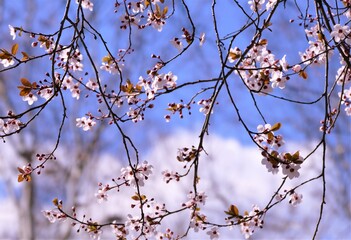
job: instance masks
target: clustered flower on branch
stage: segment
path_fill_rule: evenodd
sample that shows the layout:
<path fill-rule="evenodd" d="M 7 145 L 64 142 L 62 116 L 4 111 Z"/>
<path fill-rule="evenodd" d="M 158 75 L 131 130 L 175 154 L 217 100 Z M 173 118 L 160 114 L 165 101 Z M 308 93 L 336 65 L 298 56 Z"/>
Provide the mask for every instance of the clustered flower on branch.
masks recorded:
<path fill-rule="evenodd" d="M 274 132 L 280 129 L 282 123 L 277 123 L 272 126 L 270 124 L 260 125 L 257 128 L 258 134 L 254 136 L 254 140 L 255 140 L 262 150 L 262 155 L 263 157 L 262 162 L 266 167 L 268 171 L 274 174 L 279 171 L 279 165 L 282 169 L 283 174 L 290 178 L 290 179 L 299 177 L 299 170 L 304 160 L 300 155 L 299 150 L 292 154 L 287 152 L 279 152 L 281 147 L 284 145 L 284 141 L 282 135 L 275 135 Z"/>
<path fill-rule="evenodd" d="M 16 43 L 8 49 L 0 48 L 1 72 L 12 70 L 23 64 L 30 64 L 33 60 L 46 59 L 51 65 L 51 69 L 41 81 L 19 75 L 19 98 L 28 104 L 28 110 L 17 114 L 12 111 L 0 117 L 0 137 L 4 139 L 15 133 L 19 133 L 36 118 L 40 118 L 40 112 L 56 98 L 60 98 L 65 110 L 67 94 L 76 101 L 81 101 L 85 97 L 96 96 L 96 111 L 77 116 L 69 115 L 64 109 L 61 123 L 63 127 L 66 118 L 71 118 L 84 133 L 95 130 L 99 124 L 114 125 L 122 138 L 127 164 L 109 183 L 100 183 L 95 194 L 97 201 L 103 205 L 112 194 L 120 194 L 120 188 L 131 188 L 135 193 L 131 196 L 122 196 L 131 199 L 130 212 L 121 222 L 100 223 L 77 215 L 75 206 L 71 213 L 65 209 L 62 201 L 54 199 L 54 209 L 42 211 L 44 215 L 51 223 L 69 220 L 80 230 L 88 232 L 93 239 L 99 239 L 107 225 L 117 239 L 176 239 L 187 238 L 189 231 L 206 233 L 210 239 L 220 239 L 220 228 L 239 227 L 244 237 L 248 238 L 258 229 L 263 228 L 264 220 L 270 209 L 288 197 L 290 205 L 295 207 L 302 202 L 303 195 L 295 191 L 309 180 L 281 193 L 279 193 L 286 181 L 299 178 L 301 169 L 308 156 L 302 157 L 299 150 L 288 152 L 283 150 L 286 144 L 282 135 L 276 134 L 283 124 L 268 124 L 258 107 L 258 111 L 264 123 L 257 126 L 257 131 L 250 130 L 244 121 L 232 95 L 233 90 L 228 83 L 230 78 L 239 79 L 253 97 L 276 97 L 272 91 L 289 89 L 289 82 L 297 78 L 309 79 L 309 68 L 322 65 L 328 66 L 333 54 L 339 54 L 340 66 L 330 88 L 320 94 L 325 101 L 326 113 L 321 121 L 322 142 L 326 142 L 326 133 L 331 133 L 343 106 L 346 115 L 351 116 L 351 60 L 350 56 L 351 34 L 349 24 L 351 17 L 351 1 L 343 0 L 343 11 L 335 11 L 320 1 L 316 1 L 317 16 L 307 15 L 301 22 L 309 20 L 309 24 L 303 26 L 307 41 L 306 51 L 296 54 L 301 59 L 292 65 L 285 55 L 279 59 L 268 47 L 268 39 L 262 37 L 264 31 L 275 31 L 271 18 L 286 1 L 272 0 L 249 0 L 244 7 L 236 1 L 236 7 L 249 16 L 248 25 L 222 39 L 215 26 L 216 41 L 222 64 L 219 77 L 210 79 L 185 82 L 174 74 L 171 63 L 191 47 L 195 39 L 202 46 L 205 41 L 205 33 L 198 33 L 185 0 L 178 4 L 186 11 L 187 27 L 181 27 L 181 33 L 167 42 L 167 47 L 173 45 L 180 51 L 168 60 L 155 54 L 150 57 L 155 63 L 136 79 L 127 79 L 125 69 L 131 69 L 126 60 L 134 51 L 131 37 L 128 38 L 129 45 L 127 49 L 111 50 L 100 32 L 96 30 L 83 13 L 94 10 L 94 0 L 76 0 L 66 11 L 59 30 L 52 34 L 38 33 L 9 25 L 10 35 L 14 41 L 20 37 L 34 39 L 30 47 L 41 49 L 41 55 L 33 56 L 18 50 L 23 47 Z M 199 165 L 204 164 L 206 158 L 199 153 L 207 153 L 203 143 L 210 127 L 210 121 L 215 114 L 220 94 L 226 94 L 231 101 L 222 104 L 233 108 L 247 132 L 257 146 L 263 157 L 261 162 L 269 172 L 276 174 L 281 170 L 285 180 L 265 207 L 253 206 L 251 211 L 240 214 L 237 205 L 230 205 L 221 222 L 214 222 L 203 210 L 209 197 L 206 192 L 201 191 L 201 179 L 198 172 Z M 165 121 L 170 122 L 172 115 L 177 114 L 182 118 L 184 109 L 190 113 L 192 105 L 196 106 L 204 119 L 197 146 L 179 148 L 174 159 L 184 166 L 182 172 L 169 169 L 160 171 L 164 182 L 177 184 L 187 177 L 192 179 L 188 184 L 189 192 L 177 209 L 172 209 L 143 191 L 150 177 L 159 169 L 150 161 L 141 161 L 138 150 L 131 138 L 124 131 L 123 124 L 130 121 L 137 123 L 147 118 L 148 109 L 153 108 L 158 99 L 186 87 L 197 90 L 189 99 L 167 103 Z M 117 16 L 119 27 L 131 35 L 137 30 L 141 33 L 147 28 L 161 34 L 167 30 L 166 24 L 171 21 L 178 5 L 169 0 L 152 0 L 134 1 L 114 1 L 114 12 Z M 48 162 L 55 159 L 56 148 L 50 153 L 36 154 L 38 164 L 28 164 L 18 169 L 18 182 L 30 182 L 35 172 L 39 174 Z M 186 223 L 188 227 L 184 234 L 170 228 L 161 228 L 165 218 L 187 211 L 189 217 Z M 105 55 L 100 62 L 92 58 L 90 46 L 85 37 L 91 34 L 101 45 Z M 236 46 L 236 37 L 247 29 L 254 29 L 252 40 L 243 47 Z M 63 44 L 61 34 L 66 31 L 74 35 L 69 44 Z M 338 104 L 332 107 L 329 95 L 338 96 Z M 77 16 L 70 17 L 69 8 L 78 8 Z M 285 98 L 280 98 L 292 103 L 311 104 L 306 102 Z M 110 75 L 116 80 L 111 84 L 101 75 Z M 93 73 L 84 72 L 88 65 L 93 69 Z M 327 87 L 331 77 L 327 76 L 324 83 Z M 213 11 L 213 21 L 216 26 L 216 11 Z M 59 143 L 62 126 L 57 141 Z"/>

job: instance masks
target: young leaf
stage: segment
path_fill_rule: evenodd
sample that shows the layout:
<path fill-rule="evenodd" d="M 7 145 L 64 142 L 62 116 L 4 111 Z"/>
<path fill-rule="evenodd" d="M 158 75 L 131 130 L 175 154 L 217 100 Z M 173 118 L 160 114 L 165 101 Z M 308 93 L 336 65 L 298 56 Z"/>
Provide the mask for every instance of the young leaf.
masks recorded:
<path fill-rule="evenodd" d="M 18 50 L 19 45 L 17 43 L 13 45 L 11 51 L 12 55 L 16 55 L 16 54 Z"/>
<path fill-rule="evenodd" d="M 302 164 L 303 162 L 304 161 L 300 160 L 300 155 L 299 151 L 296 151 L 292 156 L 292 157 L 291 161 L 296 164 Z"/>
<path fill-rule="evenodd" d="M 229 57 L 234 60 L 235 60 L 239 58 L 240 58 L 241 55 L 239 54 L 237 54 L 233 52 L 229 52 Z"/>
<path fill-rule="evenodd" d="M 196 221 L 199 222 L 204 222 L 205 220 L 205 216 L 201 216 L 197 214 L 196 215 Z"/>
<path fill-rule="evenodd" d="M 23 96 L 27 96 L 31 91 L 31 89 L 27 88 L 23 88 L 19 90 L 21 91 L 20 92 L 19 95 L 23 97 Z M 18 88 L 20 88 L 19 86 Z"/>
<path fill-rule="evenodd" d="M 268 21 L 269 22 L 266 22 L 264 23 L 264 27 L 267 28 L 273 25 L 272 24 L 272 23 Z"/>
<path fill-rule="evenodd" d="M 21 78 L 20 80 L 23 85 L 23 86 L 27 87 L 31 87 L 32 86 L 28 79 L 24 78 Z"/>
<path fill-rule="evenodd" d="M 280 158 L 279 160 L 278 155 L 280 154 L 276 151 L 272 151 L 270 155 L 268 155 L 268 160 L 273 166 L 274 167 L 278 167 L 279 163 Z"/>
<path fill-rule="evenodd" d="M 300 76 L 304 79 L 306 80 L 308 77 L 307 73 L 304 71 L 300 71 L 299 73 L 299 77 Z"/>
<path fill-rule="evenodd" d="M 289 153 L 287 153 L 283 156 L 289 161 L 287 162 L 291 162 L 292 160 L 292 155 Z"/>
<path fill-rule="evenodd" d="M 21 60 L 21 61 L 25 61 L 29 59 L 29 55 L 25 52 L 21 52 L 23 56 Z"/>
<path fill-rule="evenodd" d="M 150 1 L 148 0 L 146 0 L 144 1 L 145 7 L 146 8 L 150 5 Z"/>
<path fill-rule="evenodd" d="M 297 151 L 293 154 L 292 158 L 293 156 L 293 159 L 298 159 L 299 157 L 299 151 Z"/>
<path fill-rule="evenodd" d="M 136 84 L 135 89 L 137 92 L 141 92 L 142 88 L 142 86 L 138 85 L 137 86 Z"/>
<path fill-rule="evenodd" d="M 239 212 L 238 208 L 234 205 L 230 205 L 230 206 L 228 210 L 229 211 L 223 211 L 228 215 L 230 216 L 228 218 L 230 219 L 235 217 L 239 217 Z"/>
<path fill-rule="evenodd" d="M 38 41 L 42 42 L 46 42 L 47 40 L 47 38 L 41 35 L 38 37 Z"/>
<path fill-rule="evenodd" d="M 267 133 L 267 136 L 268 140 L 273 141 L 274 137 L 274 135 L 271 131 Z"/>
<path fill-rule="evenodd" d="M 54 198 L 52 201 L 52 203 L 55 204 L 53 205 L 57 207 L 59 204 L 59 202 L 57 198 Z"/>
<path fill-rule="evenodd" d="M 99 229 L 98 224 L 98 222 L 88 222 L 89 224 L 87 227 L 90 232 L 94 232 L 98 230 Z"/>
<path fill-rule="evenodd" d="M 111 59 L 112 60 L 111 56 L 107 55 L 109 56 L 105 56 L 102 58 L 102 62 L 109 63 L 110 63 Z"/>
<path fill-rule="evenodd" d="M 235 205 L 231 205 L 230 207 L 230 211 L 232 212 L 234 216 L 238 216 L 239 215 L 239 211 L 237 207 Z"/>
<path fill-rule="evenodd" d="M 24 176 L 25 180 L 28 182 L 30 182 L 32 178 L 31 175 L 28 174 Z"/>
<path fill-rule="evenodd" d="M 23 175 L 21 174 L 19 174 L 18 177 L 18 182 L 22 182 L 24 179 Z"/>
<path fill-rule="evenodd" d="M 277 123 L 276 123 L 272 126 L 270 130 L 272 131 L 276 131 L 280 129 L 282 124 L 279 122 Z"/>
<path fill-rule="evenodd" d="M 165 16 L 166 15 L 168 11 L 168 7 L 166 6 L 163 10 L 163 16 Z"/>
<path fill-rule="evenodd" d="M 258 45 L 262 46 L 263 45 L 267 45 L 268 42 L 267 39 L 261 39 L 258 44 Z"/>
<path fill-rule="evenodd" d="M 20 86 L 16 87 L 20 90 L 20 94 L 18 95 L 23 96 L 25 96 L 29 94 L 33 88 L 37 88 L 35 87 L 37 86 L 35 82 L 34 83 L 30 83 L 28 79 L 24 78 L 21 78 L 21 80 L 22 86 Z"/>
<path fill-rule="evenodd" d="M 11 59 L 12 56 L 8 51 L 4 49 L 0 49 L 0 59 Z"/>
<path fill-rule="evenodd" d="M 131 198 L 136 201 L 139 201 L 140 199 L 141 198 L 137 195 L 133 195 Z"/>
<path fill-rule="evenodd" d="M 156 5 L 156 9 L 155 14 L 157 17 L 161 17 L 161 12 L 160 7 L 157 3 Z"/>

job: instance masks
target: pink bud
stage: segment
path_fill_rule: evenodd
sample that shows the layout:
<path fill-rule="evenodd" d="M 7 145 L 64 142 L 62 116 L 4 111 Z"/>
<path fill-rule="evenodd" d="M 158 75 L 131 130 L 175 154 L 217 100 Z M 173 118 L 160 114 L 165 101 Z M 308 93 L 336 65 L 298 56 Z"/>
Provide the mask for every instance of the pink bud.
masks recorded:
<path fill-rule="evenodd" d="M 295 73 L 296 71 L 296 73 L 301 71 L 301 66 L 299 65 L 294 65 L 292 68 Z"/>

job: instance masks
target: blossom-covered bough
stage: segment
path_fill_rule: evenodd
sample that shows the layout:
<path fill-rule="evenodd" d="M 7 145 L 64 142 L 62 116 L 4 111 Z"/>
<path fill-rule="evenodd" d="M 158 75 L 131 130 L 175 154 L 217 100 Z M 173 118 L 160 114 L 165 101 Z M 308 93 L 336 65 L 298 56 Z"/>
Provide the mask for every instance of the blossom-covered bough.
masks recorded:
<path fill-rule="evenodd" d="M 220 238 L 221 229 L 239 226 L 244 238 L 249 238 L 258 228 L 264 228 L 264 219 L 269 210 L 287 198 L 292 207 L 298 205 L 304 199 L 298 188 L 317 179 L 322 179 L 323 193 L 313 238 L 317 236 L 325 202 L 326 186 L 325 166 L 326 162 L 327 137 L 336 125 L 340 114 L 351 116 L 351 59 L 350 55 L 351 35 L 351 0 L 342 0 L 333 2 L 317 0 L 306 3 L 289 3 L 283 0 L 253 0 L 245 2 L 233 1 L 233 11 L 240 11 L 247 19 L 245 24 L 231 33 L 221 33 L 218 18 L 220 14 L 216 0 L 212 0 L 212 19 L 215 42 L 205 42 L 206 33 L 198 32 L 193 16 L 188 6 L 190 1 L 182 0 L 105 1 L 104 6 L 117 14 L 120 29 L 127 32 L 127 47 L 115 49 L 108 45 L 101 33 L 87 17 L 94 8 L 94 0 L 68 0 L 57 32 L 45 34 L 9 25 L 11 39 L 31 38 L 31 47 L 41 49 L 43 53 L 33 56 L 21 50 L 22 45 L 15 43 L 8 49 L 0 48 L 0 72 L 13 71 L 22 64 L 30 64 L 36 61 L 50 61 L 50 67 L 43 80 L 35 81 L 24 76 L 18 76 L 19 99 L 28 103 L 28 109 L 17 114 L 11 110 L 0 116 L 0 135 L 3 140 L 15 133 L 19 133 L 35 120 L 40 118 L 45 108 L 55 100 L 61 101 L 62 115 L 55 145 L 50 153 L 37 153 L 37 162 L 18 168 L 18 182 L 31 181 L 35 172 L 39 174 L 50 161 L 56 159 L 55 154 L 59 146 L 63 128 L 67 120 L 72 118 L 67 109 L 67 91 L 76 101 L 84 101 L 85 97 L 96 98 L 95 112 L 87 112 L 84 116 L 74 119 L 77 127 L 88 133 L 99 125 L 105 125 L 120 134 L 127 164 L 109 183 L 100 183 L 95 195 L 100 204 L 109 200 L 109 195 L 116 194 L 123 188 L 132 188 L 135 193 L 131 196 L 121 196 L 131 200 L 131 212 L 123 221 L 97 222 L 91 219 L 77 217 L 75 206 L 65 206 L 62 201 L 55 199 L 53 209 L 42 211 L 50 222 L 70 221 L 81 230 L 89 232 L 93 239 L 100 237 L 102 231 L 112 231 L 118 239 L 177 239 L 186 238 L 190 231 L 205 231 L 210 239 Z M 274 174 L 281 172 L 284 177 L 279 187 L 265 206 L 253 205 L 252 210 L 243 210 L 234 203 L 224 210 L 222 222 L 211 220 L 202 210 L 208 197 L 201 189 L 200 165 L 206 164 L 201 157 L 208 154 L 204 143 L 210 130 L 211 119 L 216 113 L 216 105 L 231 109 L 261 154 L 263 168 Z M 181 173 L 171 169 L 160 169 L 165 183 L 182 181 L 184 177 L 191 178 L 186 202 L 180 203 L 178 209 L 171 209 L 142 190 L 156 169 L 151 159 L 141 161 L 139 148 L 125 130 L 125 123 L 131 121 L 136 124 L 148 117 L 148 111 L 158 104 L 158 100 L 188 88 L 196 89 L 196 93 L 179 102 L 168 102 L 164 119 L 172 124 L 172 116 L 178 114 L 183 119 L 183 112 L 196 108 L 204 115 L 197 146 L 179 146 L 178 155 L 173 158 L 184 166 Z M 298 148 L 291 152 L 286 150 L 284 136 L 278 133 L 285 124 L 278 121 L 269 123 L 257 103 L 257 98 L 270 98 L 298 105 L 311 105 L 323 102 L 324 119 L 320 119 L 321 138 L 309 155 L 302 156 Z M 184 13 L 185 25 L 180 27 L 179 35 L 169 39 L 169 48 L 175 47 L 178 52 L 167 59 L 160 55 L 152 54 L 155 64 L 146 68 L 138 79 L 129 79 L 123 71 L 134 68 L 128 65 L 128 57 L 137 52 L 133 43 L 133 34 L 139 30 L 141 35 L 149 27 L 160 34 L 167 33 L 166 27 L 172 20 L 179 7 Z M 301 14 L 290 23 L 299 22 L 306 37 L 306 50 L 297 54 L 301 60 L 288 63 L 289 55 L 278 58 L 270 48 L 270 41 L 265 32 L 276 32 L 273 17 L 287 8 L 297 9 Z M 177 76 L 177 69 L 171 65 L 198 44 L 203 48 L 208 44 L 216 44 L 219 63 L 218 76 L 200 80 L 186 81 Z M 282 97 L 277 93 L 289 88 L 289 82 L 304 78 L 306 86 L 314 68 L 322 69 L 324 65 L 324 75 L 320 82 L 324 87 L 315 100 L 306 101 L 301 98 Z M 255 109 L 260 117 L 257 121 L 257 129 L 252 129 L 246 121 L 236 99 L 231 81 L 239 82 L 251 95 Z M 287 182 L 300 177 L 300 170 L 318 148 L 322 148 L 321 173 L 289 189 L 285 187 Z M 163 229 L 164 219 L 183 212 L 189 213 L 186 232 L 177 232 L 172 228 Z M 107 54 L 100 60 L 94 59 L 94 50 L 88 37 L 92 37 Z M 330 69 L 336 65 L 335 56 L 339 57 L 339 66 L 336 76 L 331 76 Z M 251 39 L 244 44 L 236 39 L 248 33 Z M 106 81 L 101 77 L 108 73 L 114 81 Z M 63 36 L 70 35 L 69 42 L 63 41 Z M 220 95 L 226 95 L 226 101 L 220 101 Z"/>

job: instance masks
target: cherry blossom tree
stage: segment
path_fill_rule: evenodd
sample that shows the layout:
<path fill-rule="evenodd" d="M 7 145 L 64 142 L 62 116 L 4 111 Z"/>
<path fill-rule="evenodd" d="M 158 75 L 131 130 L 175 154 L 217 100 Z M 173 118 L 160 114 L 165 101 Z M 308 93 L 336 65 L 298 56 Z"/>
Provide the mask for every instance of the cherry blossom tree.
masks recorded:
<path fill-rule="evenodd" d="M 53 197 L 51 208 L 41 210 L 50 223 L 60 224 L 69 222 L 77 232 L 87 232 L 94 239 L 98 239 L 106 232 L 112 233 L 116 239 L 184 239 L 194 232 L 204 234 L 210 239 L 219 239 L 223 230 L 235 228 L 240 230 L 244 239 L 266 229 L 265 220 L 275 208 L 285 204 L 298 208 L 304 201 L 304 187 L 318 181 L 322 193 L 315 203 L 319 205 L 311 238 L 316 239 L 320 231 L 326 205 L 328 160 L 332 156 L 343 156 L 335 165 L 350 164 L 349 153 L 351 102 L 351 60 L 350 56 L 351 34 L 350 24 L 351 4 L 350 0 L 328 1 L 318 0 L 302 2 L 281 0 L 261 0 L 201 3 L 183 0 L 104 1 L 80 0 L 68 0 L 59 8 L 61 17 L 55 20 L 56 28 L 48 33 L 39 28 L 8 23 L 9 37 L 13 42 L 0 48 L 0 74 L 12 74 L 16 78 L 9 84 L 1 83 L 1 91 L 18 92 L 11 98 L 14 104 L 3 104 L 4 111 L 0 113 L 0 135 L 5 144 L 20 136 L 24 139 L 30 138 L 33 124 L 44 136 L 48 132 L 56 135 L 51 148 L 40 146 L 45 137 L 28 141 L 33 143 L 30 153 L 22 151 L 26 163 L 16 167 L 18 184 L 29 185 L 35 181 L 45 185 L 46 172 L 57 172 L 56 177 L 66 176 L 75 189 L 67 189 L 69 197 Z M 257 159 L 262 165 L 262 171 L 279 179 L 280 183 L 264 204 L 251 203 L 251 208 L 240 206 L 235 198 L 224 207 L 218 206 L 219 219 L 213 219 L 207 214 L 206 203 L 219 196 L 220 189 L 213 189 L 213 193 L 202 190 L 204 181 L 216 182 L 216 176 L 203 179 L 203 171 L 211 155 L 208 138 L 222 123 L 228 130 L 232 127 L 245 136 L 261 156 Z M 119 149 L 119 158 L 123 164 L 117 172 L 111 170 L 109 181 L 102 177 L 96 189 L 90 193 L 102 207 L 114 195 L 129 202 L 127 214 L 102 222 L 84 213 L 84 205 L 77 206 L 75 199 L 83 196 L 84 181 L 77 180 L 87 166 L 97 170 L 100 162 L 85 161 L 102 152 L 98 148 L 105 145 Z M 201 121 L 195 145 L 174 146 L 178 153 L 166 160 L 178 162 L 179 168 L 159 169 L 157 159 L 145 159 L 145 130 L 151 128 L 154 136 L 167 124 L 167 130 L 179 122 L 190 122 L 195 120 Z M 170 208 L 150 191 L 155 183 L 149 180 L 156 176 L 167 184 L 184 184 L 188 190 L 176 208 Z M 313 140 L 309 152 L 293 147 L 292 139 L 285 136 L 303 135 L 303 128 L 311 134 Z M 320 170 L 313 176 L 303 176 L 302 170 L 313 161 Z M 181 215 L 186 227 L 182 229 L 168 224 L 168 220 Z M 62 153 L 61 147 L 77 153 L 72 164 L 62 159 L 71 155 Z M 75 132 L 80 145 L 67 145 L 72 136 L 71 131 Z M 301 36 L 297 44 L 289 42 L 290 34 Z M 345 184 L 350 168 L 340 169 Z M 343 151 L 333 151 L 333 146 L 340 146 Z M 309 117 L 308 126 L 301 120 Z M 162 195 L 167 195 L 167 190 L 160 189 Z M 351 191 L 343 184 L 346 194 Z M 98 180 L 100 172 L 96 170 L 95 176 Z M 69 125 L 74 125 L 76 130 L 70 130 Z M 346 209 L 349 199 L 343 202 Z M 216 188 L 226 188 L 219 183 Z M 68 171 L 73 166 L 75 173 Z"/>

